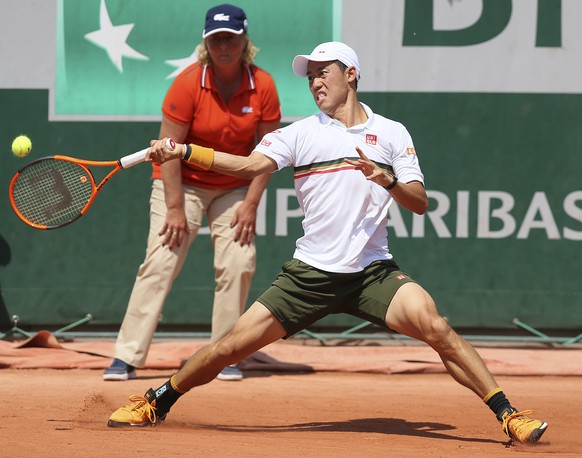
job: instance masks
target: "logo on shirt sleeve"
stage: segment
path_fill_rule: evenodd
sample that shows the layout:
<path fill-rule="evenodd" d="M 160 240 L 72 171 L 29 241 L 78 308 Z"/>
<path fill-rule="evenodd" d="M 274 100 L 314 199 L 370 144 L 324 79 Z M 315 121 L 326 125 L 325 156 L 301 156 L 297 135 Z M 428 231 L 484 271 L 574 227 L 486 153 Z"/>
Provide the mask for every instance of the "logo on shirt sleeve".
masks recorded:
<path fill-rule="evenodd" d="M 269 141 L 265 139 L 263 139 L 260 143 L 261 146 L 269 147 L 271 145 L 271 141 Z"/>
<path fill-rule="evenodd" d="M 410 147 L 406 149 L 406 154 L 409 155 L 416 155 L 415 149 Z"/>
<path fill-rule="evenodd" d="M 242 113 L 246 113 L 245 114 L 249 113 L 253 113 L 253 107 L 249 106 L 243 106 L 242 109 Z"/>
<path fill-rule="evenodd" d="M 376 145 L 377 143 L 377 136 L 373 134 L 366 134 L 366 144 Z"/>

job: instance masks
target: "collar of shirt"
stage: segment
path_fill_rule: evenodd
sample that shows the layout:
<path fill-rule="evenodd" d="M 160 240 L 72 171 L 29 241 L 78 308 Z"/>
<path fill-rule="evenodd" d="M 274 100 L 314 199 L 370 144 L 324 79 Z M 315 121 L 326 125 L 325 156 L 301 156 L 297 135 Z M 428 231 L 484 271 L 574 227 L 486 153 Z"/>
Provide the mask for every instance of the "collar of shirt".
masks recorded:
<path fill-rule="evenodd" d="M 374 114 L 372 110 L 365 103 L 359 102 L 368 117 L 367 121 L 363 124 L 361 124 L 347 128 L 339 121 L 335 119 L 320 111 L 318 114 L 319 118 L 321 124 L 326 125 L 335 125 L 347 130 L 352 130 L 369 129 L 373 122 Z"/>
<path fill-rule="evenodd" d="M 201 76 L 201 87 L 212 90 L 218 90 L 214 84 L 213 77 L 213 68 L 209 65 L 204 65 Z M 241 82 L 241 87 L 245 88 L 251 91 L 255 90 L 255 80 L 251 71 L 250 66 L 246 66 L 243 72 L 243 78 Z"/>

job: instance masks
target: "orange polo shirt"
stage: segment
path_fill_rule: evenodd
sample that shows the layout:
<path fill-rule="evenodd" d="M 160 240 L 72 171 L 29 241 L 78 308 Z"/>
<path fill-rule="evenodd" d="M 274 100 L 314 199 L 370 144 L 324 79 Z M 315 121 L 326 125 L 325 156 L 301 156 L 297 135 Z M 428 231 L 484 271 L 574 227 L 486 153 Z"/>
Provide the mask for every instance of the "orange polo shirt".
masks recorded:
<path fill-rule="evenodd" d="M 233 95 L 228 104 L 224 103 L 213 80 L 213 71 L 211 66 L 203 66 L 198 63 L 194 63 L 177 76 L 166 94 L 162 107 L 163 114 L 173 122 L 190 126 L 185 142 L 191 143 L 242 156 L 249 156 L 259 140 L 256 136 L 259 122 L 279 121 L 281 117 L 281 110 L 277 91 L 273 79 L 268 73 L 256 66 L 252 65 L 244 69 L 242 82 L 237 92 Z M 205 171 L 182 160 L 182 183 L 192 186 L 214 189 L 231 189 L 247 185 L 250 181 L 209 171 Z M 152 178 L 161 178 L 160 165 L 153 164 Z"/>

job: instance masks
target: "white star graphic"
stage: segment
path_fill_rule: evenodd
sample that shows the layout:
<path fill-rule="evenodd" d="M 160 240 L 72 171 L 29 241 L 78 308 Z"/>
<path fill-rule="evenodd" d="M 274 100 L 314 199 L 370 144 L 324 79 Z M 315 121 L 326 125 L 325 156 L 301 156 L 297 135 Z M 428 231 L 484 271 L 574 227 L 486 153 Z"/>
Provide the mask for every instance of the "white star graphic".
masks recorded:
<path fill-rule="evenodd" d="M 176 68 L 174 71 L 165 78 L 166 80 L 175 78 L 179 74 L 186 68 L 190 65 L 198 60 L 198 47 L 196 47 L 192 54 L 186 58 L 170 60 L 166 60 L 165 63 Z"/>
<path fill-rule="evenodd" d="M 135 24 L 134 23 L 116 26 L 113 26 L 106 7 L 105 0 L 101 0 L 100 15 L 100 29 L 86 34 L 84 38 L 106 51 L 112 63 L 116 66 L 120 73 L 123 73 L 122 61 L 123 57 L 142 60 L 149 60 L 149 58 L 135 50 L 126 43 L 128 37 Z"/>

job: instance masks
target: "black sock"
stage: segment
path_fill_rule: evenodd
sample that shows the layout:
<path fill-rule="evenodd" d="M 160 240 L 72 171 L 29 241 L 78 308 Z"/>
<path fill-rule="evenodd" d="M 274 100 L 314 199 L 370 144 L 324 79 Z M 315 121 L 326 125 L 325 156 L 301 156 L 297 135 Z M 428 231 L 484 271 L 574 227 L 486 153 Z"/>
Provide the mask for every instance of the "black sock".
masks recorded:
<path fill-rule="evenodd" d="M 503 392 L 504 391 L 499 391 L 492 396 L 486 403 L 496 416 L 499 421 L 502 421 L 503 413 L 508 410 L 511 411 L 515 410 L 510 403 Z"/>
<path fill-rule="evenodd" d="M 166 415 L 174 404 L 184 393 L 178 391 L 172 383 L 172 379 L 170 379 L 161 386 L 155 390 L 155 405 L 157 414 L 160 418 Z"/>

